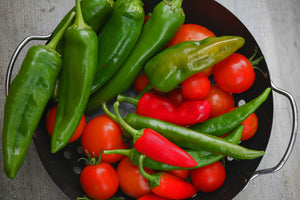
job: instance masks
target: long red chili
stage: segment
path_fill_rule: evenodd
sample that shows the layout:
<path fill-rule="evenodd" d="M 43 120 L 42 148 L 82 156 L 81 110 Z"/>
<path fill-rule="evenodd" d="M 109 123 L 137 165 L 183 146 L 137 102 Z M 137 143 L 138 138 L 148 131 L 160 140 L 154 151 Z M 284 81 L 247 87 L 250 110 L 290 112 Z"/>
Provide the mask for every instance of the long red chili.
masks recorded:
<path fill-rule="evenodd" d="M 211 109 L 210 103 L 206 100 L 201 100 L 197 101 L 193 100 L 184 102 L 177 107 L 167 98 L 163 96 L 157 95 L 150 92 L 146 92 L 139 100 L 119 95 L 118 98 L 118 102 L 126 101 L 133 104 L 137 106 L 136 110 L 136 114 L 148 117 L 154 118 L 172 123 L 182 126 L 189 126 L 206 121 L 210 115 Z"/>
<path fill-rule="evenodd" d="M 141 175 L 148 179 L 150 188 L 151 188 L 151 191 L 159 196 L 170 199 L 186 199 L 191 197 L 197 194 L 197 189 L 190 183 L 174 175 L 165 172 L 161 172 L 155 173 L 151 175 L 144 171 L 143 166 L 143 160 L 145 157 L 145 155 L 141 155 L 139 159 L 139 170 L 141 174 Z"/>
<path fill-rule="evenodd" d="M 137 130 L 128 125 L 122 118 L 120 114 L 118 109 L 119 105 L 119 102 L 115 102 L 114 106 L 114 110 L 118 121 L 122 127 L 126 129 L 133 137 L 134 146 L 136 150 L 150 158 L 157 161 L 171 165 L 175 166 L 188 167 L 193 167 L 197 165 L 197 162 L 188 154 L 184 150 L 177 146 L 161 135 L 151 129 L 146 128 L 146 129 Z M 106 113 L 110 116 L 114 115 L 105 108 Z M 111 117 L 114 118 L 116 117 Z"/>

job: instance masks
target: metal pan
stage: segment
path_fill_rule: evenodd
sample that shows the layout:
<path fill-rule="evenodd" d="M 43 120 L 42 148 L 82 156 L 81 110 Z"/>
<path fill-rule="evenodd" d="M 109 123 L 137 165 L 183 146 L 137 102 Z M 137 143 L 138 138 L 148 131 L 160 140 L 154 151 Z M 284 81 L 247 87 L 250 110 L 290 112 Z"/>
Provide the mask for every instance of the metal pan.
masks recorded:
<path fill-rule="evenodd" d="M 250 181 L 260 175 L 273 173 L 279 170 L 286 162 L 292 150 L 296 138 L 298 122 L 297 113 L 297 109 L 295 101 L 291 94 L 277 87 L 272 83 L 266 62 L 262 60 L 259 66 L 267 75 L 266 79 L 260 72 L 256 72 L 256 79 L 254 84 L 248 91 L 241 94 L 234 95 L 237 105 L 242 101 L 247 102 L 257 96 L 267 87 L 271 87 L 273 91 L 286 97 L 289 101 L 292 108 L 292 120 L 293 118 L 292 130 L 289 144 L 282 158 L 277 165 L 271 168 L 256 171 L 257 168 L 262 158 L 251 160 L 241 160 L 239 161 L 226 159 L 225 166 L 227 175 L 226 180 L 222 187 L 216 191 L 211 193 L 199 193 L 191 199 L 231 199 L 244 189 Z M 34 136 L 34 143 L 41 161 L 49 174 L 60 189 L 71 199 L 75 199 L 79 196 L 84 196 L 79 180 L 80 173 L 84 166 L 84 163 L 78 162 L 78 159 L 84 155 L 80 146 L 80 141 L 67 145 L 64 149 L 54 155 L 50 151 L 50 137 L 46 132 L 45 123 L 46 111 L 42 118 Z M 247 43 L 238 51 L 247 57 L 251 57 L 255 49 L 258 48 L 258 57 L 263 55 L 257 43 L 251 34 L 243 24 L 228 10 L 216 2 L 211 0 L 184 0 L 183 4 L 183 8 L 186 14 L 186 19 L 185 23 L 194 23 L 202 25 L 213 31 L 217 36 L 226 35 L 235 35 L 242 36 Z M 273 94 L 272 92 L 267 100 L 256 112 L 260 122 L 257 133 L 252 139 L 241 143 L 244 146 L 253 149 L 262 150 L 266 150 L 271 133 L 273 117 Z M 13 67 L 19 53 L 26 44 L 32 40 L 48 40 L 52 34 L 45 36 L 31 36 L 24 39 L 17 48 L 13 55 L 8 68 L 6 79 L 6 94 L 7 96 L 10 83 Z M 145 13 L 151 12 L 156 4 L 160 1 L 157 0 L 144 0 Z M 124 194 L 120 189 L 115 196 L 127 199 L 132 199 Z M 132 107 L 123 107 L 124 113 L 132 111 Z M 101 114 L 101 112 L 86 116 L 89 120 L 96 115 Z M 131 88 L 127 94 L 132 96 L 135 95 Z M 51 107 L 50 102 L 47 109 Z"/>

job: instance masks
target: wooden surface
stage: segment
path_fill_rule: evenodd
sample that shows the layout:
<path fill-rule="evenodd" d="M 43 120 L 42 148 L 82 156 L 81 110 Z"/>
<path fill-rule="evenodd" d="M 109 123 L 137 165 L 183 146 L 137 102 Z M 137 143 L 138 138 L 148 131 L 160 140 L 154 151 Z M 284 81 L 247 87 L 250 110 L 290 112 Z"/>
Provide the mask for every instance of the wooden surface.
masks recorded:
<path fill-rule="evenodd" d="M 299 85 L 300 71 L 300 0 L 266 0 L 262 1 L 258 0 L 217 0 L 238 17 L 246 26 L 256 39 L 264 55 L 270 71 L 272 81 L 278 86 L 290 92 L 295 98 L 298 103 L 300 102 L 300 89 Z M 7 67 L 12 54 L 18 43 L 26 36 L 34 34 L 47 34 L 51 32 L 59 21 L 64 15 L 73 5 L 74 0 L 43 0 L 39 1 L 31 0 L 16 0 L 12 1 L 4 0 L 0 0 L 0 89 L 1 93 L 0 100 L 0 130 L 2 133 L 3 115 L 3 110 L 5 98 L 4 91 L 4 82 Z M 0 199 L 7 200 L 19 200 L 24 199 L 37 200 L 41 199 L 46 200 L 63 200 L 67 198 L 53 182 L 43 167 L 39 159 L 33 143 L 32 143 L 24 163 L 17 176 L 14 180 L 9 180 L 5 175 L 2 168 L 2 146 L 0 149 Z M 300 153 L 300 140 L 298 139 L 291 155 L 289 159 L 282 169 L 275 173 L 259 177 L 253 180 L 246 189 L 238 194 L 235 198 L 237 200 L 255 200 L 259 199 L 270 200 L 284 199 L 293 200 L 300 199 Z M 291 114 L 291 110 L 287 99 L 274 93 L 274 114 L 272 132 L 271 138 L 267 147 L 266 154 L 259 167 L 259 169 L 267 168 L 275 166 L 283 154 L 287 146 L 289 140 L 292 122 Z"/>

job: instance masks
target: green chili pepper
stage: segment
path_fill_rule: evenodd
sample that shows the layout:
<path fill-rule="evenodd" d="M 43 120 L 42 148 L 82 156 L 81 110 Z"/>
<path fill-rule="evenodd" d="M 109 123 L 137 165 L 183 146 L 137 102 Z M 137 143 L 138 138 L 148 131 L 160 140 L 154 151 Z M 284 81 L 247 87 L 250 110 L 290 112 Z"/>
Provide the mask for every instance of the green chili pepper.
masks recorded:
<path fill-rule="evenodd" d="M 126 91 L 130 87 L 141 70 L 146 62 L 153 56 L 160 51 L 167 45 L 177 32 L 183 23 L 185 18 L 184 12 L 181 7 L 182 0 L 173 0 L 171 1 L 163 1 L 156 5 L 150 19 L 146 22 L 142 30 L 140 37 L 132 51 L 127 59 L 117 73 L 101 88 L 95 93 L 91 97 L 88 104 L 86 111 L 89 112 L 93 111 L 101 107 L 101 103 L 109 101 L 113 98 L 118 94 Z"/>
<path fill-rule="evenodd" d="M 238 126 L 240 124 L 249 116 L 256 111 L 259 107 L 268 97 L 270 92 L 271 92 L 271 88 L 266 88 L 259 96 L 245 104 L 236 108 L 236 109 L 224 114 L 208 120 L 202 123 L 200 123 L 190 127 L 192 129 L 196 131 L 202 132 L 213 135 L 217 136 L 221 136 L 227 133 L 231 130 Z"/>
<path fill-rule="evenodd" d="M 144 166 L 150 169 L 162 171 L 172 170 L 187 169 L 191 169 L 203 167 L 215 162 L 223 158 L 225 156 L 220 154 L 216 154 L 211 152 L 201 150 L 197 150 L 185 149 L 186 152 L 197 162 L 197 166 L 196 167 L 188 168 L 177 167 L 175 166 L 169 165 L 155 161 L 149 158 L 145 158 L 144 163 L 143 161 Z M 103 154 L 121 154 L 127 156 L 133 164 L 138 165 L 139 158 L 141 154 L 133 148 L 129 149 L 120 149 L 108 150 L 104 150 Z M 244 126 L 240 125 L 227 135 L 224 139 L 225 140 L 229 142 L 234 144 L 238 144 L 241 138 Z"/>
<path fill-rule="evenodd" d="M 98 48 L 99 52 L 98 59 L 98 64 L 96 70 L 94 81 L 91 94 L 93 93 L 99 88 L 107 82 L 117 71 L 124 62 L 130 53 L 137 41 L 141 32 L 142 26 L 144 22 L 144 17 L 143 2 L 140 0 L 117 0 L 113 9 L 111 17 L 105 25 L 101 31 L 98 38 Z"/>
<path fill-rule="evenodd" d="M 60 54 L 55 49 L 59 40 L 63 35 L 65 30 L 69 25 L 74 17 L 75 13 L 71 13 L 68 19 L 58 32 L 46 46 L 41 45 L 33 46 L 29 49 L 24 59 L 19 72 L 13 81 L 9 89 L 9 93 L 5 105 L 4 112 L 3 135 L 2 141 L 3 149 L 3 159 L 4 169 L 7 176 L 12 179 L 15 177 L 24 160 L 30 143 L 35 130 L 38 124 L 46 106 L 53 93 L 55 82 L 61 69 L 62 62 Z"/>
<path fill-rule="evenodd" d="M 60 85 L 59 94 L 56 117 L 51 142 L 51 150 L 53 154 L 64 147 L 72 136 L 76 129 L 84 112 L 91 90 L 94 75 L 97 63 L 98 47 L 97 35 L 96 35 L 95 31 L 86 24 L 82 16 L 79 0 L 76 0 L 76 16 L 74 24 L 65 31 L 65 45 L 63 54 L 62 73 L 60 79 Z"/>
<path fill-rule="evenodd" d="M 151 60 L 147 62 L 145 66 L 144 71 L 149 80 L 150 85 L 156 90 L 163 92 L 168 92 L 174 89 L 178 85 L 186 79 L 192 75 L 209 67 L 213 66 L 213 65 L 229 56 L 241 47 L 242 47 L 245 42 L 243 38 L 236 36 L 222 36 L 220 37 L 212 37 L 205 39 L 201 41 L 189 41 L 183 42 L 179 44 L 166 49 L 152 58 Z"/>

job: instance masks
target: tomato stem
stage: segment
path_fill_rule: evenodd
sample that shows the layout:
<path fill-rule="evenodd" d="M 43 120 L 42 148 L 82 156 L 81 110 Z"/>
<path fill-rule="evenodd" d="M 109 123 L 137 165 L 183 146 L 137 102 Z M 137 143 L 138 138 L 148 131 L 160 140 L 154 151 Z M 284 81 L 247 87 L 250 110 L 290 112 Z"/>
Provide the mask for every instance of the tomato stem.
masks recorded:
<path fill-rule="evenodd" d="M 267 78 L 267 73 L 262 70 L 262 69 L 257 66 L 259 63 L 259 62 L 265 57 L 261 56 L 257 58 L 254 57 L 256 56 L 258 51 L 257 47 L 256 46 L 254 54 L 248 59 L 251 64 L 253 68 L 253 69 L 257 70 L 262 74 L 264 78 Z"/>

